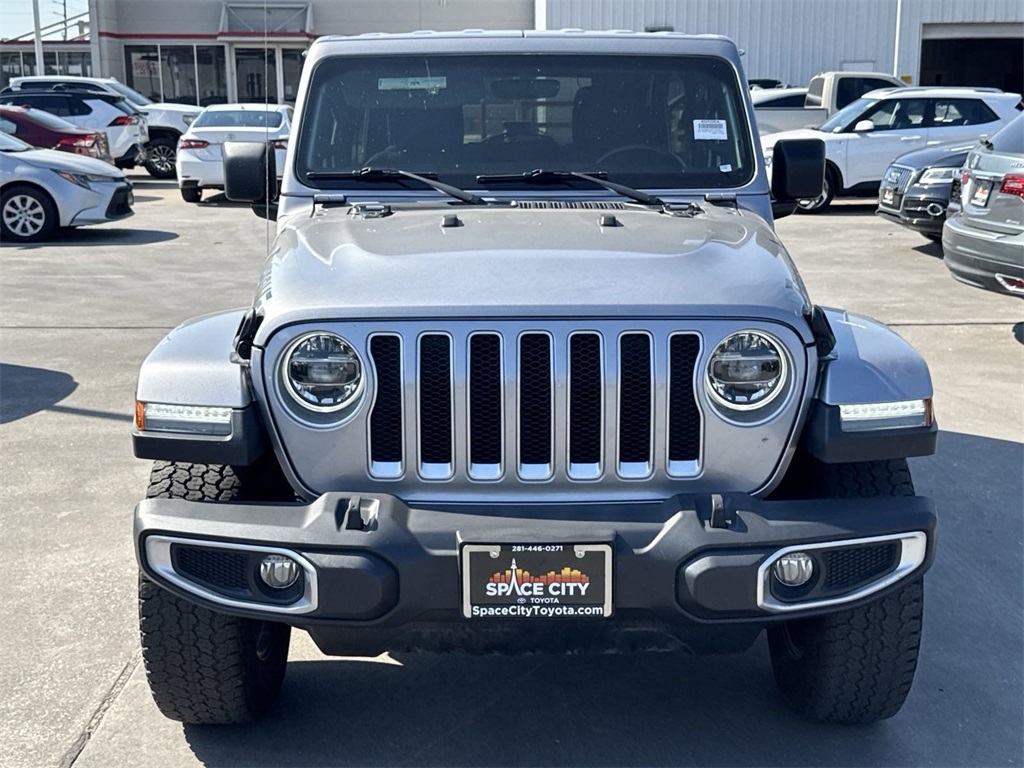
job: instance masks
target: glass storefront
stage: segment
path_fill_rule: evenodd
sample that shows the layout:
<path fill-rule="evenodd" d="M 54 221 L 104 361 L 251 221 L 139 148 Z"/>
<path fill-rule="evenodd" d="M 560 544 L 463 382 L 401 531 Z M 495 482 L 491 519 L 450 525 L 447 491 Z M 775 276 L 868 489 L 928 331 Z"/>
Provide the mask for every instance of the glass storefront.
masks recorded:
<path fill-rule="evenodd" d="M 277 102 L 277 76 L 276 53 L 275 49 L 251 48 L 236 48 L 234 52 L 235 56 L 237 96 L 239 103 L 252 102 Z"/>
<path fill-rule="evenodd" d="M 88 51 L 52 51 L 44 51 L 44 75 L 75 75 L 92 76 L 91 57 Z M 8 87 L 11 79 L 16 77 L 37 75 L 34 51 L 6 51 L 0 53 L 0 88 Z"/>
<path fill-rule="evenodd" d="M 128 45 L 124 47 L 126 84 L 143 93 L 155 102 L 193 104 L 204 106 L 217 103 L 226 103 L 228 99 L 225 46 L 165 45 Z"/>

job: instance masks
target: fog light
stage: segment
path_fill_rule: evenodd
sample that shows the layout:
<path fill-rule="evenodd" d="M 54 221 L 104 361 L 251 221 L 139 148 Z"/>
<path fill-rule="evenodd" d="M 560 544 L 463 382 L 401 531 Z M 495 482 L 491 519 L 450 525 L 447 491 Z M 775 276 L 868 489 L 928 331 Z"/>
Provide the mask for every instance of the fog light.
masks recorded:
<path fill-rule="evenodd" d="M 297 581 L 300 571 L 299 565 L 293 559 L 280 555 L 266 555 L 260 565 L 260 576 L 264 583 L 275 589 L 284 589 L 290 587 Z"/>
<path fill-rule="evenodd" d="M 812 576 L 814 567 L 812 558 L 804 552 L 797 552 L 784 555 L 774 562 L 772 570 L 775 577 L 784 585 L 790 587 L 798 587 L 808 582 Z"/>

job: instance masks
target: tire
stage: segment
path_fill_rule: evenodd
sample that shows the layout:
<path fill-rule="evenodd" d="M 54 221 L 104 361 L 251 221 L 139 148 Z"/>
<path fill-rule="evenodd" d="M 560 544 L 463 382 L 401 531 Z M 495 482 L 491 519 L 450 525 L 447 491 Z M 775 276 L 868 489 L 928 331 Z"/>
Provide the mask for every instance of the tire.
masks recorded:
<path fill-rule="evenodd" d="M 182 599 L 140 575 L 139 586 L 139 606 L 141 645 L 150 689 L 157 707 L 168 718 L 190 724 L 224 724 L 245 722 L 259 718 L 273 705 L 282 685 L 286 669 L 291 627 L 280 623 L 227 616 Z M 238 467 L 167 462 L 155 463 L 146 497 L 150 498 L 178 498 L 212 503 L 283 496 L 291 492 L 280 484 L 280 469 L 275 473 L 264 466 Z"/>
<path fill-rule="evenodd" d="M 824 177 L 822 194 L 817 198 L 810 200 L 797 201 L 797 212 L 804 214 L 814 214 L 823 212 L 829 208 L 839 187 L 839 182 L 836 173 L 831 166 L 826 166 Z"/>
<path fill-rule="evenodd" d="M 868 604 L 818 617 L 792 620 L 769 627 L 767 634 L 773 672 L 783 700 L 792 710 L 813 721 L 849 724 L 867 724 L 893 716 L 900 710 L 911 688 L 919 653 L 923 615 L 923 583 L 919 578 Z M 833 465 L 819 464 L 815 473 L 820 492 L 832 498 L 855 498 L 914 495 L 913 483 L 905 459 Z"/>
<path fill-rule="evenodd" d="M 153 140 L 146 145 L 146 155 L 145 168 L 152 177 L 159 179 L 172 179 L 176 177 L 175 159 L 176 155 L 176 142 L 169 138 L 158 138 Z"/>
<path fill-rule="evenodd" d="M 16 185 L 4 190 L 0 198 L 0 229 L 4 240 L 10 243 L 26 243 L 49 239 L 59 227 L 59 218 L 56 206 L 48 194 L 40 189 L 26 185 Z"/>
<path fill-rule="evenodd" d="M 198 187 L 182 187 L 180 190 L 183 201 L 190 203 L 199 203 L 202 198 L 202 188 Z"/>

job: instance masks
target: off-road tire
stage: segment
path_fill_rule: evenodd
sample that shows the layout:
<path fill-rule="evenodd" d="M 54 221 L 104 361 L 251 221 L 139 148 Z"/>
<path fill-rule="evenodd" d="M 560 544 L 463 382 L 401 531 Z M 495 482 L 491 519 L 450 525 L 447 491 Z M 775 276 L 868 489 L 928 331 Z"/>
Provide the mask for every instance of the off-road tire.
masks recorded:
<path fill-rule="evenodd" d="M 767 633 L 772 666 L 782 698 L 791 709 L 813 721 L 863 725 L 890 717 L 900 710 L 910 690 L 916 668 L 922 631 L 923 603 L 923 584 L 920 578 L 865 605 L 817 617 L 796 619 L 770 627 Z M 914 495 L 913 483 L 905 459 L 832 465 L 817 463 L 813 473 L 818 497 L 847 498 Z"/>
<path fill-rule="evenodd" d="M 291 627 L 284 624 L 228 616 L 194 604 L 180 598 L 140 575 L 139 586 L 140 635 L 148 683 L 157 706 L 167 718 L 191 724 L 222 724 L 246 722 L 260 717 L 271 707 L 279 692 L 285 675 Z M 268 462 L 250 467 L 164 462 L 155 463 L 146 497 L 153 498 L 177 498 L 211 503 L 288 497 L 290 491 Z"/>
<path fill-rule="evenodd" d="M 174 179 L 176 175 L 175 161 L 177 144 L 172 138 L 158 138 L 149 142 L 146 146 L 146 160 L 144 165 L 148 173 L 156 179 Z"/>
<path fill-rule="evenodd" d="M 202 198 L 202 188 L 198 187 L 182 187 L 180 190 L 182 198 L 185 202 L 192 203 L 200 203 Z"/>

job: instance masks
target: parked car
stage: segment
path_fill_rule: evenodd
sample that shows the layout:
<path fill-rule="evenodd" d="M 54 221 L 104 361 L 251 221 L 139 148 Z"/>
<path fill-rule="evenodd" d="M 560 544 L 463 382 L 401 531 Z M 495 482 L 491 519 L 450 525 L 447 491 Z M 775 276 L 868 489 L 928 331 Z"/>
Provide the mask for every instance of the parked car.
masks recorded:
<path fill-rule="evenodd" d="M 73 227 L 119 220 L 132 215 L 132 188 L 121 171 L 102 161 L 65 152 L 36 148 L 10 135 L 0 132 L 0 232 L 5 243 L 31 242 L 48 238 L 60 227 Z"/>
<path fill-rule="evenodd" d="M 971 148 L 977 145 L 976 140 L 965 143 L 959 142 L 912 151 L 897 158 L 884 174 L 879 191 L 877 214 L 883 217 L 914 230 L 935 241 L 941 241 L 943 225 L 945 221 L 954 180 L 959 178 L 961 169 Z"/>
<path fill-rule="evenodd" d="M 970 285 L 991 291 L 1024 297 L 1024 113 L 970 151 L 961 179 L 960 211 L 945 221 L 942 237 L 945 264 L 955 279 Z"/>
<path fill-rule="evenodd" d="M 738 49 L 727 37 L 606 33 L 472 31 L 320 38 L 310 45 L 278 197 L 274 156 L 264 140 L 224 143 L 225 194 L 276 221 L 277 234 L 251 307 L 188 321 L 158 343 L 139 371 L 133 439 L 137 457 L 158 460 L 134 521 L 143 655 L 152 695 L 165 716 L 191 723 L 235 723 L 267 712 L 283 683 L 292 628 L 305 629 L 327 655 L 376 655 L 386 650 L 517 652 L 686 648 L 698 652 L 741 652 L 764 631 L 783 700 L 810 719 L 863 723 L 895 715 L 910 690 L 922 629 L 922 578 L 935 552 L 935 512 L 930 500 L 915 496 L 906 457 L 933 453 L 936 431 L 928 366 L 900 336 L 872 319 L 814 306 L 773 227 L 773 211 L 821 190 L 825 149 L 819 140 L 780 141 L 770 185 L 760 156 Z"/>
<path fill-rule="evenodd" d="M 69 122 L 47 112 L 31 108 L 8 106 L 0 106 L 0 130 L 38 148 L 45 148 L 76 153 L 113 163 L 104 131 L 81 129 Z"/>
<path fill-rule="evenodd" d="M 866 93 L 877 89 L 905 87 L 905 83 L 895 77 L 883 73 L 838 71 L 821 73 L 813 78 L 806 89 L 804 98 L 797 103 L 777 104 L 760 104 L 754 100 L 755 111 L 759 134 L 763 135 L 805 128 L 816 128 L 831 116 Z"/>
<path fill-rule="evenodd" d="M 751 90 L 780 88 L 785 85 L 780 80 L 773 78 L 748 78 L 748 84 Z"/>
<path fill-rule="evenodd" d="M 132 168 L 144 158 L 144 146 L 148 140 L 148 131 L 145 118 L 122 97 L 102 92 L 68 92 L 48 90 L 6 90 L 0 94 L 0 105 L 27 106 L 54 114 L 81 128 L 88 130 L 101 130 L 106 134 L 110 152 L 116 166 L 120 168 Z"/>
<path fill-rule="evenodd" d="M 224 189 L 222 147 L 225 141 L 243 141 L 264 140 L 272 143 L 277 157 L 277 167 L 283 167 L 293 110 L 289 105 L 247 104 L 220 104 L 208 107 L 194 120 L 179 142 L 176 160 L 177 176 L 181 195 L 186 202 L 200 203 L 204 189 Z"/>
<path fill-rule="evenodd" d="M 827 155 L 825 185 L 821 197 L 801 202 L 799 210 L 804 213 L 816 213 L 826 210 L 836 196 L 876 197 L 885 171 L 897 157 L 911 150 L 952 142 L 977 140 L 981 135 L 995 131 L 1019 112 L 1021 105 L 1021 95 L 985 88 L 926 87 L 879 90 L 865 95 L 836 114 L 816 130 L 791 131 L 762 136 L 761 141 L 766 160 L 770 164 L 773 145 L 780 139 L 819 138 L 825 142 Z"/>
<path fill-rule="evenodd" d="M 174 161 L 178 139 L 187 129 L 190 122 L 203 111 L 201 107 L 188 104 L 172 103 L 155 103 L 143 94 L 113 78 L 82 77 L 62 75 L 57 77 L 51 76 L 26 76 L 12 79 L 10 87 L 14 89 L 35 88 L 61 88 L 74 91 L 91 90 L 100 90 L 123 97 L 146 117 L 149 137 L 145 147 L 144 165 L 152 177 L 171 180 L 175 175 Z"/>

